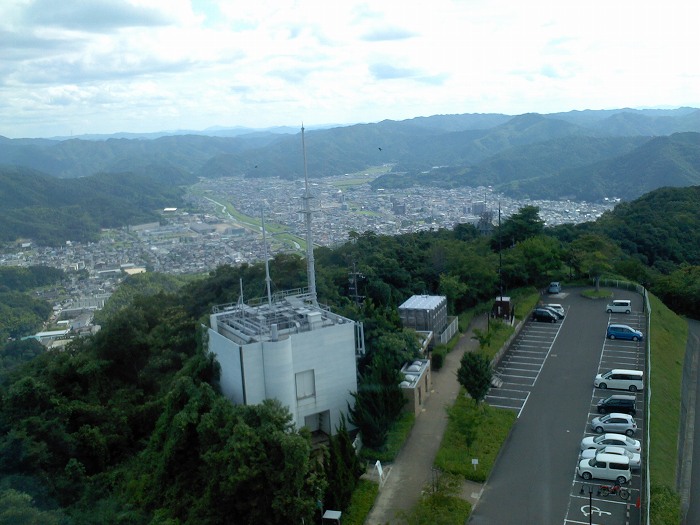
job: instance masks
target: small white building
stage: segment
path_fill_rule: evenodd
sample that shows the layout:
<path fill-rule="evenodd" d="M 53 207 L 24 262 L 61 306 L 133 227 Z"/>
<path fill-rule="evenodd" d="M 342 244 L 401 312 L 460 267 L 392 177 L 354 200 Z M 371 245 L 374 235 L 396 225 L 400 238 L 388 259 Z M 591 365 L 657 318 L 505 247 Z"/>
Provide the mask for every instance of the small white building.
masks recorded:
<path fill-rule="evenodd" d="M 306 427 L 313 432 L 319 431 L 331 435 L 335 434 L 343 414 L 347 419 L 348 405 L 354 406 L 353 394 L 357 389 L 356 356 L 363 347 L 361 324 L 333 313 L 327 308 L 316 304 L 307 293 L 289 293 L 269 301 L 257 301 L 255 305 L 242 303 L 216 306 L 210 318 L 208 337 L 209 350 L 215 354 L 221 366 L 221 388 L 224 395 L 237 404 L 257 404 L 268 398 L 275 398 L 288 407 L 298 428 Z"/>

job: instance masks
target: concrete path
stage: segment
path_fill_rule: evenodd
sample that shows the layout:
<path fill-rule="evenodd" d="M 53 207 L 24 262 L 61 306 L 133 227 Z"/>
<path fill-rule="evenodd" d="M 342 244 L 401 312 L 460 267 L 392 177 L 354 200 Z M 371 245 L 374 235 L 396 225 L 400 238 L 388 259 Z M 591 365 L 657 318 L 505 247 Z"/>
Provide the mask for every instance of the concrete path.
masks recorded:
<path fill-rule="evenodd" d="M 456 377 L 462 355 L 466 352 L 478 350 L 479 346 L 478 342 L 472 338 L 474 327 L 485 331 L 487 327 L 487 319 L 484 314 L 472 320 L 467 331 L 461 335 L 459 342 L 447 356 L 441 370 L 432 373 L 432 382 L 433 388 L 423 410 L 416 418 L 414 426 L 405 444 L 393 464 L 383 465 L 383 476 L 384 480 L 374 505 L 364 525 L 383 525 L 397 523 L 400 516 L 414 507 L 419 500 L 423 491 L 431 485 L 433 473 L 432 467 L 447 424 L 446 408 L 452 405 L 459 391 L 459 384 Z M 466 481 L 461 494 L 473 504 L 477 501 L 482 489 L 481 484 Z M 376 471 L 372 465 L 369 474 L 377 478 Z"/>

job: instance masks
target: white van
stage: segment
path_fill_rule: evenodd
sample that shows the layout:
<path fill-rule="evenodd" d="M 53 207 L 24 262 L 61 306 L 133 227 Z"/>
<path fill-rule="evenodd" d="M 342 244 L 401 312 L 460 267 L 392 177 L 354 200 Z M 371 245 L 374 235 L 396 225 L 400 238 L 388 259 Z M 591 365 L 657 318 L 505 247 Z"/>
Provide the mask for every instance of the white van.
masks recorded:
<path fill-rule="evenodd" d="M 604 373 L 596 375 L 594 382 L 595 387 L 603 389 L 609 388 L 627 390 L 634 392 L 643 389 L 643 371 L 622 369 L 614 369 Z"/>
<path fill-rule="evenodd" d="M 631 300 L 613 300 L 612 303 L 606 306 L 606 313 L 622 313 L 631 314 Z"/>
<path fill-rule="evenodd" d="M 586 480 L 594 478 L 609 480 L 613 480 L 622 485 L 628 482 L 631 478 L 630 462 L 628 457 L 614 454 L 603 453 L 599 453 L 593 458 L 580 460 L 577 470 L 578 474 Z"/>

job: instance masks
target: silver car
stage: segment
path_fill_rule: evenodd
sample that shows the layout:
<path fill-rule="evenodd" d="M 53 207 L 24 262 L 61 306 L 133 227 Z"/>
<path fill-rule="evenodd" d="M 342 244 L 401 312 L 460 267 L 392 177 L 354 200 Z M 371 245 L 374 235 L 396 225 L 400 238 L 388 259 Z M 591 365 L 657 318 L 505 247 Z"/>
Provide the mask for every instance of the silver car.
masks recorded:
<path fill-rule="evenodd" d="M 587 449 L 581 452 L 580 460 L 594 458 L 598 454 L 602 453 L 622 455 L 627 456 L 629 459 L 630 468 L 635 470 L 641 468 L 641 454 L 631 452 L 622 447 L 609 445 L 611 446 L 606 446 L 601 449 Z"/>
<path fill-rule="evenodd" d="M 562 317 L 564 317 L 566 312 L 564 308 L 561 304 L 554 304 L 548 303 L 550 304 L 544 304 L 543 306 L 553 310 L 557 312 Z"/>
<path fill-rule="evenodd" d="M 599 434 L 606 432 L 623 433 L 628 436 L 632 436 L 638 428 L 634 419 L 631 415 L 622 413 L 614 413 L 614 412 L 602 416 L 593 418 L 591 422 L 591 429 L 595 432 Z"/>
<path fill-rule="evenodd" d="M 637 440 L 622 434 L 610 433 L 607 433 L 596 436 L 591 436 L 583 438 L 579 450 L 584 451 L 587 449 L 601 449 L 609 445 L 619 446 L 634 453 L 641 453 L 641 443 Z"/>

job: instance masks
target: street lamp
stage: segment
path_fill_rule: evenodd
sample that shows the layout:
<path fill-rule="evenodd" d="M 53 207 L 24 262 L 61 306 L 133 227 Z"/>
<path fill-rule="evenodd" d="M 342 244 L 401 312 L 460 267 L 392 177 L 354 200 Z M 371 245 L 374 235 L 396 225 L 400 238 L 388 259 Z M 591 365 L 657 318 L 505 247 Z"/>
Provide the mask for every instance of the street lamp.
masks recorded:
<path fill-rule="evenodd" d="M 592 495 L 593 489 L 591 485 L 586 484 L 582 484 L 580 491 L 580 494 L 584 494 L 585 488 L 589 489 L 588 490 L 589 498 L 589 525 L 592 525 Z"/>

